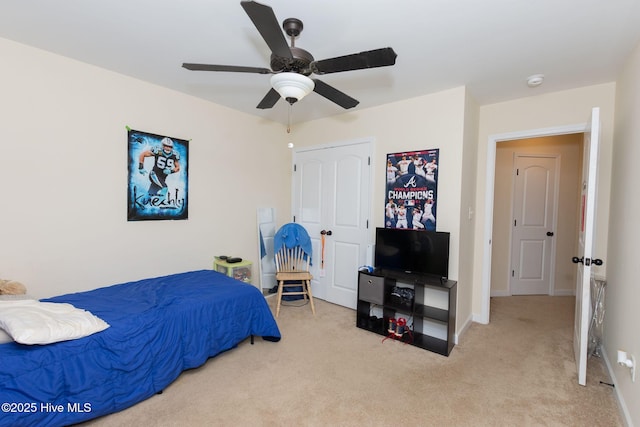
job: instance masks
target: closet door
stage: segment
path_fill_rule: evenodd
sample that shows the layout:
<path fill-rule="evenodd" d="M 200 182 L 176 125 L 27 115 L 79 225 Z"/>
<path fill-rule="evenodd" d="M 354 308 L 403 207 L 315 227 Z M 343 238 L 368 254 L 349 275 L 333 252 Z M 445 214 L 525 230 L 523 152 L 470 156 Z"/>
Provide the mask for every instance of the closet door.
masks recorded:
<path fill-rule="evenodd" d="M 294 168 L 292 206 L 294 221 L 305 227 L 313 240 L 313 252 L 311 272 L 313 276 L 312 289 L 314 296 L 336 304 L 355 309 L 357 300 L 357 270 L 359 266 L 366 264 L 367 247 L 370 242 L 371 158 L 372 145 L 369 141 L 348 144 L 298 150 L 294 156 Z"/>

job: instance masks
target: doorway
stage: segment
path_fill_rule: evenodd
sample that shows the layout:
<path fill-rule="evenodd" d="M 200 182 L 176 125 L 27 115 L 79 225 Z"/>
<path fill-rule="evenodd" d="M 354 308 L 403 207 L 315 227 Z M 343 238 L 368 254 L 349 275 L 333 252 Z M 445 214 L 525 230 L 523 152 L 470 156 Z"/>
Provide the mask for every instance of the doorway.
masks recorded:
<path fill-rule="evenodd" d="M 485 206 L 485 220 L 483 234 L 482 286 L 482 298 L 480 315 L 476 320 L 480 323 L 488 324 L 490 315 L 490 297 L 495 296 L 506 296 L 511 295 L 508 284 L 510 272 L 510 257 L 500 256 L 492 257 L 493 252 L 504 254 L 510 254 L 510 229 L 506 232 L 500 229 L 499 224 L 511 224 L 511 216 L 510 212 L 501 222 L 501 211 L 497 208 L 494 215 L 494 208 L 500 206 L 501 197 L 511 197 L 512 192 L 510 178 L 506 192 L 498 183 L 504 184 L 495 177 L 501 171 L 497 159 L 498 150 L 511 144 L 515 145 L 524 144 L 526 140 L 537 140 L 543 138 L 576 135 L 575 138 L 581 138 L 586 129 L 586 124 L 579 124 L 524 131 L 490 136 L 487 145 L 486 183 L 485 198 L 487 202 Z M 566 287 L 559 287 L 557 280 L 553 295 L 572 295 L 575 287 L 575 282 L 568 286 L 568 279 Z M 556 242 L 556 259 L 567 250 L 565 245 L 570 245 L 570 253 L 576 249 L 576 240 L 565 243 Z M 556 273 L 554 277 L 558 277 L 560 264 L 556 262 Z M 558 229 L 567 225 L 561 225 L 561 219 L 559 215 Z M 541 140 L 536 143 L 532 143 L 532 147 L 539 147 Z M 567 266 L 568 271 L 573 271 L 576 266 Z M 574 219 L 578 217 L 577 209 L 573 215 Z M 507 210 L 511 212 L 511 205 L 509 201 Z M 562 201 L 562 191 L 559 199 Z M 497 229 L 494 232 L 494 223 Z M 511 164 L 509 171 L 513 169 Z"/>
<path fill-rule="evenodd" d="M 578 210 L 582 159 L 582 133 L 565 134 L 500 141 L 496 144 L 493 212 L 492 229 L 492 253 L 501 255 L 491 257 L 491 296 L 507 296 L 521 294 L 573 295 L 575 287 L 575 266 L 568 262 L 576 251 Z M 547 265 L 550 271 L 539 272 L 545 277 L 543 282 L 534 283 L 539 288 L 536 292 L 523 291 L 512 286 L 514 277 L 518 274 L 518 260 L 504 254 L 512 254 L 515 215 L 512 206 L 519 190 L 515 188 L 518 171 L 515 164 L 518 155 L 524 153 L 532 156 L 551 157 L 556 158 L 558 179 L 556 212 L 553 230 L 544 230 L 554 233 L 549 237 L 545 236 L 541 237 L 556 246 L 549 254 L 551 258 Z M 529 246 L 533 249 L 542 247 L 534 242 Z"/>

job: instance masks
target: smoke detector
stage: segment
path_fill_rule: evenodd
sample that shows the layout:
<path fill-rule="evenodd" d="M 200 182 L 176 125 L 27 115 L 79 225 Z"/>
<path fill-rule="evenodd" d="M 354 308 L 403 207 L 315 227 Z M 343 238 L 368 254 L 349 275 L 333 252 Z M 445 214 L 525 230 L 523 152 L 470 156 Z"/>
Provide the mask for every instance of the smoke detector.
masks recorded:
<path fill-rule="evenodd" d="M 544 75 L 542 74 L 534 74 L 536 75 L 532 75 L 527 78 L 527 85 L 530 87 L 535 87 L 539 86 L 543 83 L 544 79 Z"/>

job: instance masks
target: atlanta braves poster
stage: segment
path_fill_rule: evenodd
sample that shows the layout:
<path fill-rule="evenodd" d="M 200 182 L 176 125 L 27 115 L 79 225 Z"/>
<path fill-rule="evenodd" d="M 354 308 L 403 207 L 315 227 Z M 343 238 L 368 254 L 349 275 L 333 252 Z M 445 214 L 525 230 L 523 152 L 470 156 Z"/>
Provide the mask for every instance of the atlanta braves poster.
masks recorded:
<path fill-rule="evenodd" d="M 437 194 L 439 149 L 430 149 L 428 150 L 416 151 L 388 154 L 386 168 L 385 223 L 385 228 L 400 228 L 420 230 L 436 230 Z"/>
<path fill-rule="evenodd" d="M 188 218 L 188 141 L 175 138 L 134 130 L 128 129 L 128 221 L 149 220 L 180 220 Z"/>

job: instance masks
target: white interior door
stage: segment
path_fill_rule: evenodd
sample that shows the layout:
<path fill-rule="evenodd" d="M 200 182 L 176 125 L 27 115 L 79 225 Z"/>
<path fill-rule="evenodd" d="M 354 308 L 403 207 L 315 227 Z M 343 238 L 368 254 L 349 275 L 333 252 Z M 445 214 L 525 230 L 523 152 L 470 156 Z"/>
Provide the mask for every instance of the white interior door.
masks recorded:
<path fill-rule="evenodd" d="M 579 385 L 586 385 L 588 331 L 590 316 L 590 291 L 591 269 L 595 253 L 593 240 L 595 229 L 595 212 L 597 188 L 596 184 L 597 170 L 597 160 L 599 145 L 599 135 L 600 129 L 599 108 L 594 108 L 584 138 L 583 178 L 582 185 L 580 229 L 579 234 L 578 255 L 574 259 L 578 266 L 577 275 L 575 313 L 573 344 L 578 376 Z"/>
<path fill-rule="evenodd" d="M 294 170 L 292 204 L 294 220 L 303 226 L 310 234 L 313 244 L 313 253 L 311 271 L 313 276 L 312 289 L 314 296 L 330 302 L 355 309 L 357 301 L 357 268 L 366 263 L 366 250 L 369 242 L 370 188 L 370 161 L 372 145 L 369 141 L 351 144 L 297 151 L 294 157 Z"/>
<path fill-rule="evenodd" d="M 558 156 L 520 155 L 516 154 L 513 205 L 513 226 L 512 230 L 510 290 L 512 295 L 551 294 L 555 233 L 556 211 L 558 192 L 557 172 L 558 166 Z"/>

